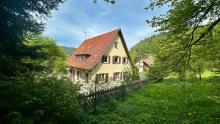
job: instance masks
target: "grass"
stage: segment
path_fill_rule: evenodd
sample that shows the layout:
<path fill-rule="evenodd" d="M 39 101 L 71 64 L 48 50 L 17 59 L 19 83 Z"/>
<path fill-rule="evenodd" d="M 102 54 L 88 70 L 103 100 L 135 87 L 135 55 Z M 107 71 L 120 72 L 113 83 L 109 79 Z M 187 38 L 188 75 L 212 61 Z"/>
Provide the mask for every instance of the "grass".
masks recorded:
<path fill-rule="evenodd" d="M 85 122 L 89 123 L 110 124 L 132 124 L 165 123 L 169 124 L 172 123 L 181 123 L 212 124 L 216 124 L 220 122 L 220 80 L 217 78 L 213 79 L 204 79 L 202 82 L 194 80 L 191 80 L 183 82 L 173 79 L 167 79 L 160 83 L 150 84 L 143 87 L 137 92 L 129 94 L 123 101 L 110 98 L 109 102 L 100 104 L 97 109 L 98 114 L 94 117 L 91 113 L 85 113 Z"/>

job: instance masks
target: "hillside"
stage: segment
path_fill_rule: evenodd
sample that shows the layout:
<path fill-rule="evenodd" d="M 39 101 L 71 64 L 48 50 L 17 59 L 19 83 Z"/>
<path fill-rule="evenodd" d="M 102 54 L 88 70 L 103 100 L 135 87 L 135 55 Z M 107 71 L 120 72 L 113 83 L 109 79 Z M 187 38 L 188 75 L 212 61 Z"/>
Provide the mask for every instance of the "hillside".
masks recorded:
<path fill-rule="evenodd" d="M 130 50 L 130 55 L 133 62 L 136 62 L 147 57 L 149 54 L 153 54 L 153 55 L 157 54 L 157 53 L 159 50 L 161 44 L 162 46 L 161 41 L 163 40 L 164 36 L 162 35 L 154 35 L 150 37 L 140 41 L 140 42 L 133 46 Z"/>
<path fill-rule="evenodd" d="M 76 48 L 72 47 L 60 46 L 59 47 L 63 49 L 67 57 L 69 57 L 72 53 L 72 52 L 76 50 Z"/>

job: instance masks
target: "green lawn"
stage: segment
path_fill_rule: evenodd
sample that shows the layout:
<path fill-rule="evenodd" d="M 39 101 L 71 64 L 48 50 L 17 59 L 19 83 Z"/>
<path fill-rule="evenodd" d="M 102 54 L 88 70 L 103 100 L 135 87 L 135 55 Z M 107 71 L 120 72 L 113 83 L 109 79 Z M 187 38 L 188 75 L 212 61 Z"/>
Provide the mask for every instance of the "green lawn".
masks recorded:
<path fill-rule="evenodd" d="M 220 80 L 214 79 L 206 79 L 201 82 L 197 81 L 189 81 L 181 82 L 177 80 L 171 79 L 167 79 L 162 82 L 148 85 L 144 86 L 139 91 L 134 93 L 130 93 L 124 100 L 118 100 L 110 99 L 109 102 L 104 103 L 98 106 L 98 113 L 95 118 L 91 113 L 84 113 L 85 122 L 89 123 L 93 122 L 103 124 L 135 124 L 158 123 L 166 123 L 170 124 L 177 123 L 194 123 L 198 124 L 200 123 L 204 124 L 215 123 L 220 123 Z"/>

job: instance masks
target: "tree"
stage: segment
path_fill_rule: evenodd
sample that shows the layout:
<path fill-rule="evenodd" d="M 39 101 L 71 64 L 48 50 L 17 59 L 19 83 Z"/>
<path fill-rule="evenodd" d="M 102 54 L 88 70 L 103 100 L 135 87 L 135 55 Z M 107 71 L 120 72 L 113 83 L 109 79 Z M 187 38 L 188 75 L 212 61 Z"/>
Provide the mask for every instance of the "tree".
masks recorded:
<path fill-rule="evenodd" d="M 66 65 L 64 60 L 66 60 L 66 57 L 64 52 L 63 49 L 62 49 L 56 45 L 55 41 L 45 36 L 44 36 L 37 34 L 28 33 L 25 37 L 24 45 L 30 48 L 35 49 L 36 52 L 38 57 L 36 58 L 31 58 L 29 57 L 23 58 L 23 63 L 25 63 L 29 68 L 30 70 L 30 67 L 32 71 L 44 72 L 57 75 L 58 74 L 64 74 L 64 73 L 66 69 Z"/>
<path fill-rule="evenodd" d="M 80 102 L 78 98 L 78 88 L 68 81 L 62 78 L 58 79 L 53 75 L 48 77 L 45 73 L 37 73 L 27 72 L 23 76 L 11 77 L 0 77 L 0 95 L 1 99 L 0 106 L 0 122 L 4 124 L 23 123 L 29 123 L 33 124 L 37 123 L 51 123 L 55 124 L 66 123 L 73 123 L 77 124 L 80 123 L 80 117 L 82 109 L 80 105 Z"/>
<path fill-rule="evenodd" d="M 178 44 L 176 45 L 180 48 L 171 52 L 170 54 L 180 53 L 179 52 L 183 53 L 180 57 L 179 61 L 177 61 L 183 64 L 181 65 L 187 65 L 189 64 L 189 60 L 191 56 L 191 51 L 193 46 L 198 44 L 202 44 L 203 39 L 208 35 L 210 35 L 210 33 L 214 28 L 220 21 L 220 12 L 218 8 L 220 7 L 220 0 L 177 0 L 179 1 L 173 0 L 155 0 L 149 4 L 146 8 L 149 9 L 155 9 L 155 8 L 168 5 L 170 9 L 169 10 L 166 14 L 160 16 L 156 16 L 151 19 L 146 21 L 152 25 L 152 27 L 158 27 L 158 31 L 163 32 L 169 35 L 169 40 Z M 204 26 L 204 24 L 207 20 L 206 26 Z M 202 28 L 203 26 L 203 30 L 198 30 Z"/>
<path fill-rule="evenodd" d="M 157 56 L 159 50 L 163 44 L 162 43 L 164 42 L 162 42 L 164 38 L 164 35 L 160 34 L 162 35 L 156 35 L 156 36 L 154 35 L 150 37 L 140 41 L 139 43 L 132 47 L 130 51 L 130 55 L 132 59 L 133 62 L 135 63 L 140 60 L 143 59 L 145 59 L 147 56 L 152 55 Z"/>
<path fill-rule="evenodd" d="M 115 0 L 104 0 L 105 2 L 113 4 L 115 3 Z M 98 1 L 99 0 L 94 0 L 92 1 L 96 3 Z"/>
<path fill-rule="evenodd" d="M 33 57 L 38 54 L 33 54 L 34 50 L 31 52 L 27 52 L 32 50 L 26 47 L 25 47 L 23 43 L 24 39 L 23 35 L 27 32 L 39 33 L 43 31 L 44 27 L 44 25 L 43 20 L 47 18 L 46 17 L 50 16 L 50 11 L 56 9 L 57 9 L 58 5 L 64 1 L 65 0 L 1 0 L 0 3 L 0 19 L 1 17 L 0 26 L 0 61 L 1 59 L 0 65 L 1 63 L 0 70 L 0 74 L 10 75 L 14 75 L 17 73 L 12 73 L 18 71 L 24 67 L 22 61 L 22 57 L 28 57 L 26 56 Z"/>

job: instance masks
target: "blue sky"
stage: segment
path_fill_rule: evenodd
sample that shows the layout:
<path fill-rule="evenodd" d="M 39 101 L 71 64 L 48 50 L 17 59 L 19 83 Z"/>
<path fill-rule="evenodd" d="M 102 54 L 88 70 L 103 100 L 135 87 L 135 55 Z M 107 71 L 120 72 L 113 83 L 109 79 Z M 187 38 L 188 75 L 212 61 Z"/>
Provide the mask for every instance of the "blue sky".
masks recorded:
<path fill-rule="evenodd" d="M 64 3 L 60 5 L 58 10 L 52 12 L 51 18 L 46 20 L 46 28 L 43 34 L 57 41 L 58 45 L 73 47 L 78 47 L 82 43 L 85 38 L 85 30 L 87 33 L 86 38 L 88 38 L 107 32 L 111 31 L 118 28 L 121 28 L 127 44 L 128 48 L 130 48 L 141 40 L 154 34 L 156 34 L 155 30 L 147 24 L 145 20 L 150 18 L 156 15 L 164 14 L 166 12 L 166 8 L 162 8 L 152 11 L 144 9 L 147 4 L 148 4 L 149 0 L 116 0 L 116 3 L 112 5 L 107 3 L 102 0 L 98 0 L 97 3 L 93 3 L 93 0 L 66 0 Z"/>

